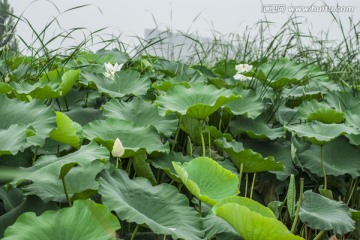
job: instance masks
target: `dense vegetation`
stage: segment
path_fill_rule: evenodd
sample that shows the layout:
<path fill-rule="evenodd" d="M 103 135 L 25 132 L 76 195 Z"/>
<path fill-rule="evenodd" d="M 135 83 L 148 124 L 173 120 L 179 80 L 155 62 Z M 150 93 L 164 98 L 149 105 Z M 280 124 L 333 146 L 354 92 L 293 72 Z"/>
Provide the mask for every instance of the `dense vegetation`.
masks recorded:
<path fill-rule="evenodd" d="M 286 35 L 283 31 L 269 42 L 263 38 L 258 46 L 249 39 L 241 43 L 249 45 L 234 52 L 235 42 L 203 44 L 195 41 L 195 54 L 183 61 L 145 54 L 156 44 L 150 41 L 129 53 L 122 45 L 112 50 L 102 49 L 94 53 L 81 46 L 70 49 L 49 50 L 38 33 L 41 48 L 35 49 L 27 45 L 32 54 L 23 54 L 4 47 L 1 51 L 0 71 L 2 78 L 0 85 L 0 235 L 4 239 L 190 239 L 329 239 L 359 239 L 360 118 L 359 73 L 359 44 L 356 30 L 359 25 L 354 24 L 355 37 L 344 36 L 344 41 L 336 49 L 325 46 L 318 51 L 301 45 L 297 34 Z"/>

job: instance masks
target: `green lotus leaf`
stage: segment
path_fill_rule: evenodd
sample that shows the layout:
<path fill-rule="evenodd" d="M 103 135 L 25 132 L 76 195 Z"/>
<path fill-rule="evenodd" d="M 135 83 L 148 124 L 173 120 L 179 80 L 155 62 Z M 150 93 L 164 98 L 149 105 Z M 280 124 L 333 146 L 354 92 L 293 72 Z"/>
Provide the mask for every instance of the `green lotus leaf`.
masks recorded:
<path fill-rule="evenodd" d="M 256 139 L 268 139 L 272 140 L 286 136 L 285 135 L 285 131 L 282 127 L 278 128 L 270 128 L 266 122 L 260 117 L 253 119 L 246 118 L 239 116 L 238 119 L 231 121 L 230 125 L 230 129 L 234 136 L 235 135 L 239 135 L 243 133 L 245 133 L 250 137 Z"/>
<path fill-rule="evenodd" d="M 150 87 L 150 81 L 148 77 L 144 77 L 140 76 L 140 73 L 134 71 L 128 70 L 121 70 L 115 74 L 115 79 L 106 78 L 103 74 L 95 74 L 87 72 L 82 74 L 83 78 L 84 78 L 83 83 L 88 84 L 94 84 L 99 92 L 104 93 L 114 98 L 118 97 L 119 98 L 123 97 L 127 95 L 134 95 L 138 96 L 145 95 Z"/>
<path fill-rule="evenodd" d="M 52 155 L 46 155 L 39 158 L 32 167 L 28 168 L 22 170 L 22 174 L 17 175 L 17 177 L 13 180 L 18 184 L 23 180 L 29 180 L 33 183 L 23 188 L 31 192 L 35 193 L 44 199 L 50 199 L 56 201 L 65 201 L 65 195 L 63 191 L 63 186 L 61 181 L 59 178 L 60 173 L 63 166 L 70 163 L 76 163 L 81 167 L 71 170 L 65 178 L 65 182 L 68 182 L 68 190 L 70 197 L 74 194 L 89 189 L 96 189 L 97 185 L 94 180 L 97 173 L 101 171 L 105 165 L 102 163 L 92 163 L 101 160 L 107 160 L 109 157 L 109 151 L 104 147 L 99 146 L 92 141 L 89 145 L 84 145 L 77 151 L 58 158 Z M 86 178 L 86 182 L 82 180 Z M 81 176 L 84 178 L 79 178 Z"/>
<path fill-rule="evenodd" d="M 346 119 L 345 123 L 346 125 L 357 129 L 360 130 L 360 118 L 359 114 L 356 114 L 350 111 L 346 111 L 345 114 Z M 357 146 L 360 146 L 360 134 L 346 134 L 345 136 L 349 139 L 350 143 Z"/>
<path fill-rule="evenodd" d="M 203 157 L 198 157 L 187 163 L 181 164 L 177 162 L 173 162 L 174 169 L 184 184 L 190 192 L 200 200 L 205 203 L 210 205 L 214 205 L 218 201 L 223 198 L 228 196 L 237 195 L 239 192 L 239 180 L 238 176 L 234 174 L 230 171 L 224 168 L 211 158 Z"/>
<path fill-rule="evenodd" d="M 240 235 L 245 240 L 270 240 L 274 239 L 289 240 L 299 240 L 304 238 L 293 235 L 281 222 L 277 220 L 273 212 L 268 208 L 255 201 L 244 197 L 234 196 L 232 197 L 228 197 L 221 200 L 215 205 L 212 210 L 215 214 L 228 222 Z"/>
<path fill-rule="evenodd" d="M 223 105 L 231 101 L 241 98 L 241 96 L 234 94 L 232 91 L 224 89 L 219 90 L 215 87 L 210 85 L 196 84 L 192 87 L 187 89 L 186 87 L 180 85 L 172 87 L 167 93 L 166 95 L 157 97 L 156 104 L 159 105 L 159 109 L 162 115 L 166 115 L 172 112 L 176 112 L 182 115 L 185 115 L 196 119 L 200 119 L 204 120 L 216 111 Z"/>
<path fill-rule="evenodd" d="M 55 116 L 54 111 L 47 107 L 42 103 L 36 100 L 31 101 L 30 103 L 22 102 L 16 99 L 9 99 L 4 95 L 0 95 L 0 117 L 1 115 L 0 128 L 1 132 L 4 136 L 8 134 L 13 134 L 16 138 L 18 142 L 23 142 L 23 135 L 24 125 L 28 126 L 26 133 L 26 138 L 27 144 L 19 145 L 17 150 L 20 150 L 30 146 L 43 146 L 45 142 L 45 138 L 48 137 L 51 130 L 56 127 Z M 12 152 L 16 151 L 16 149 L 12 149 Z M 13 127 L 9 127 L 13 125 L 18 125 Z M 9 131 L 9 128 L 11 132 L 3 132 L 5 131 Z"/>
<path fill-rule="evenodd" d="M 326 100 L 329 104 L 330 105 L 335 107 L 339 110 L 346 110 L 347 112 L 351 112 L 355 114 L 360 114 L 360 106 L 359 102 L 360 100 L 360 96 L 356 94 L 354 95 L 351 90 L 352 89 L 348 88 L 344 91 L 337 91 L 339 92 L 328 91 L 326 95 Z"/>
<path fill-rule="evenodd" d="M 223 219 L 217 216 L 213 213 L 212 214 L 211 210 L 207 216 L 203 218 L 203 224 L 205 232 L 205 235 L 203 239 L 211 239 L 215 234 L 217 239 L 221 240 L 225 238 L 222 238 L 217 235 L 219 234 L 225 235 L 227 236 L 231 238 L 229 239 L 236 240 L 242 240 L 238 234 L 233 228 L 230 224 Z"/>
<path fill-rule="evenodd" d="M 224 105 L 224 108 L 229 108 L 231 112 L 235 115 L 242 115 L 248 118 L 254 119 L 259 116 L 262 112 L 264 105 L 260 98 L 259 98 L 253 90 L 238 89 L 237 91 L 242 97 L 243 98 L 228 103 Z"/>
<path fill-rule="evenodd" d="M 132 122 L 131 121 L 114 119 L 107 119 L 105 120 L 96 120 L 88 124 L 83 127 L 83 136 L 90 140 L 94 140 L 99 143 L 107 147 L 110 152 L 111 152 L 115 139 L 118 138 L 120 139 L 125 149 L 125 153 L 122 158 L 132 157 L 138 154 L 145 152 L 149 154 L 156 152 L 168 152 L 169 148 L 168 144 L 163 144 L 156 129 L 152 126 L 139 126 Z"/>
<path fill-rule="evenodd" d="M 96 180 L 96 176 L 107 166 L 99 161 L 93 161 L 92 163 L 84 165 L 80 167 L 72 168 L 65 177 L 64 179 L 69 197 L 73 200 L 77 199 L 77 195 L 91 190 L 92 194 L 98 190 L 99 183 Z M 39 196 L 42 200 L 46 201 L 63 202 L 63 203 L 67 201 L 62 182 L 59 177 L 58 179 L 54 176 L 43 180 L 37 180 L 31 184 L 24 187 L 23 188 L 25 195 L 35 195 Z M 75 162 L 71 162 L 70 164 L 78 164 Z"/>
<path fill-rule="evenodd" d="M 161 72 L 166 74 L 166 75 L 171 77 L 175 77 L 179 75 L 183 75 L 190 79 L 191 78 L 195 76 L 198 72 L 187 65 L 183 63 L 168 60 L 159 58 L 157 58 L 153 66 L 154 68 L 155 69 Z"/>
<path fill-rule="evenodd" d="M 342 235 L 349 232 L 353 231 L 355 228 L 355 222 L 351 219 L 351 215 L 348 206 L 341 202 L 332 200 L 320 195 L 309 190 L 304 192 L 303 197 L 303 202 L 302 202 L 299 214 L 301 221 L 306 223 L 309 227 L 313 229 L 326 230 L 332 230 L 336 234 Z"/>
<path fill-rule="evenodd" d="M 208 79 L 203 75 L 197 74 L 191 78 L 188 77 L 190 76 L 184 75 L 178 75 L 174 77 L 170 78 L 166 78 L 162 80 L 158 80 L 152 84 L 152 88 L 162 91 L 167 92 L 170 88 L 174 86 L 181 85 L 187 88 L 191 88 L 191 84 L 198 83 L 206 83 Z"/>
<path fill-rule="evenodd" d="M 282 91 L 282 95 L 295 98 L 308 99 L 321 99 L 323 95 L 327 94 L 331 91 L 333 92 L 342 90 L 341 89 L 341 87 L 337 84 L 333 82 L 327 81 L 323 81 L 313 80 L 315 81 L 311 81 L 307 84 L 298 86 L 295 86 L 295 88 L 286 88 Z"/>
<path fill-rule="evenodd" d="M 16 95 L 24 97 L 29 94 L 32 98 L 34 98 L 42 100 L 52 98 L 57 98 L 64 97 L 71 89 L 79 77 L 79 70 L 73 70 L 65 71 L 61 69 L 57 69 L 47 73 L 41 77 L 39 81 L 34 84 L 30 84 L 26 82 L 19 83 L 13 82 L 9 84 L 13 89 L 15 91 Z"/>
<path fill-rule="evenodd" d="M 280 59 L 260 65 L 255 69 L 244 75 L 253 76 L 272 88 L 276 89 L 280 89 L 289 84 L 296 84 L 302 81 L 310 79 L 316 79 L 327 80 L 326 74 L 320 71 L 319 67 L 313 64 L 312 65 L 308 65 L 304 63 L 300 63 L 284 58 L 280 58 Z"/>
<path fill-rule="evenodd" d="M 107 62 L 116 63 L 114 62 L 121 64 L 121 63 L 125 63 L 130 59 L 129 55 L 125 52 L 122 52 L 117 49 L 113 49 L 109 50 L 101 49 L 102 50 L 98 50 L 94 55 L 95 58 L 99 58 L 96 60 L 101 63 L 109 63 Z"/>
<path fill-rule="evenodd" d="M 102 106 L 103 111 L 103 115 L 108 118 L 120 119 L 125 120 L 136 122 L 137 125 L 142 126 L 154 126 L 158 131 L 166 136 L 171 136 L 176 130 L 178 121 L 176 115 L 168 116 L 163 117 L 159 115 L 157 107 L 154 106 L 150 103 L 145 101 L 140 98 L 135 98 L 130 102 L 121 102 L 112 98 L 109 102 Z"/>
<path fill-rule="evenodd" d="M 185 156 L 181 153 L 173 152 L 175 151 L 170 151 L 169 153 L 165 153 L 151 160 L 150 164 L 156 168 L 164 170 L 170 178 L 177 182 L 181 182 L 181 180 L 178 176 L 172 164 L 173 160 L 175 162 L 185 163 L 186 162 L 190 162 L 193 158 L 189 156 Z"/>
<path fill-rule="evenodd" d="M 255 152 L 251 149 L 247 149 L 243 148 L 242 144 L 235 141 L 229 142 L 228 143 L 225 139 L 219 140 L 215 140 L 215 143 L 223 149 L 227 153 L 234 164 L 239 170 L 243 164 L 243 173 L 250 173 L 270 171 L 283 171 L 284 167 L 282 162 L 275 162 L 274 157 L 269 157 L 265 158 L 259 153 Z"/>
<path fill-rule="evenodd" d="M 10 154 L 14 155 L 19 151 L 24 151 L 24 148 L 28 146 L 27 140 L 27 136 L 26 131 L 28 130 L 28 126 L 23 124 L 17 125 L 19 124 L 13 124 L 7 129 L 0 129 L 0 156 L 3 155 Z"/>
<path fill-rule="evenodd" d="M 356 221 L 360 221 L 360 211 L 358 211 L 353 209 L 349 209 L 351 213 L 352 217 L 353 220 Z"/>
<path fill-rule="evenodd" d="M 343 124 L 326 124 L 319 122 L 310 122 L 312 123 L 307 123 L 296 125 L 289 125 L 284 127 L 289 131 L 295 132 L 297 136 L 301 137 L 305 137 L 313 143 L 317 144 L 322 145 L 338 137 L 339 136 L 351 133 L 357 134 L 358 130 L 347 126 Z"/>
<path fill-rule="evenodd" d="M 344 121 L 345 119 L 344 113 L 332 108 L 328 104 L 321 102 L 316 101 L 318 100 L 313 100 L 311 101 L 306 101 L 301 104 L 298 109 L 299 112 L 299 116 L 309 121 L 311 121 L 316 120 L 320 122 L 329 124 L 334 123 L 340 123 Z"/>
<path fill-rule="evenodd" d="M 359 147 L 360 145 L 360 135 L 351 134 L 347 134 L 346 136 L 349 140 L 350 143 Z"/>
<path fill-rule="evenodd" d="M 102 72 L 104 68 L 104 63 L 110 63 L 114 64 L 116 63 L 120 64 L 122 63 L 126 63 L 130 58 L 128 54 L 124 52 L 120 52 L 118 49 L 106 50 L 103 49 L 96 52 L 96 53 L 84 51 L 78 52 L 75 57 L 76 57 L 76 61 L 69 61 L 66 66 L 72 68 L 90 69 L 94 72 L 96 72 L 101 69 Z M 97 64 L 102 64 L 98 67 Z"/>
<path fill-rule="evenodd" d="M 360 118 L 359 114 L 356 114 L 350 111 L 346 111 L 345 114 L 346 120 L 345 122 L 347 126 L 353 127 L 359 129 L 360 129 Z"/>
<path fill-rule="evenodd" d="M 97 204 L 91 200 L 78 200 L 74 202 L 73 207 L 64 208 L 58 211 L 45 211 L 41 216 L 36 216 L 35 213 L 29 212 L 22 215 L 16 220 L 15 224 L 7 228 L 4 235 L 4 240 L 13 240 L 17 239 L 32 240 L 42 240 L 46 239 L 63 240 L 83 240 L 87 239 L 110 240 L 116 240 L 116 230 L 120 229 L 120 224 L 116 217 L 103 205 Z"/>
<path fill-rule="evenodd" d="M 77 134 L 76 128 L 74 122 L 67 116 L 63 113 L 59 112 L 56 112 L 56 115 L 57 129 L 52 130 L 50 133 L 50 138 L 56 141 L 68 144 L 73 147 L 78 148 L 80 145 L 80 140 Z"/>
<path fill-rule="evenodd" d="M 156 82 L 152 84 L 152 88 L 162 91 L 167 92 L 170 88 L 174 86 L 181 85 L 187 88 L 189 88 L 192 86 L 187 82 L 174 82 L 174 80 L 167 80 L 163 81 L 156 81 Z"/>
<path fill-rule="evenodd" d="M 234 60 L 221 60 L 217 62 L 216 62 L 212 70 L 213 70 L 214 73 L 219 75 L 223 77 L 231 77 L 235 75 L 236 74 L 236 70 L 235 67 L 237 64 L 238 63 Z"/>
<path fill-rule="evenodd" d="M 99 192 L 102 196 L 102 201 L 111 211 L 115 211 L 118 217 L 122 220 L 139 224 L 146 224 L 155 234 L 170 235 L 175 239 L 181 238 L 184 239 L 202 239 L 201 222 L 197 212 L 192 208 L 189 207 L 188 199 L 184 195 L 180 194 L 175 187 L 167 184 L 161 184 L 153 187 L 147 179 L 141 178 L 137 178 L 130 180 L 126 172 L 122 170 L 116 170 L 110 174 L 107 170 L 101 175 Z"/>
<path fill-rule="evenodd" d="M 298 170 L 294 166 L 291 154 L 291 145 L 289 141 L 283 142 L 257 142 L 252 141 L 250 142 L 244 142 L 245 147 L 259 153 L 264 157 L 273 156 L 277 161 L 282 163 L 284 167 L 283 166 L 283 171 L 275 171 L 276 176 L 278 180 L 284 181 L 292 174 L 297 174 Z"/>
<path fill-rule="evenodd" d="M 64 114 L 65 114 L 73 121 L 80 124 L 82 126 L 83 126 L 95 120 L 102 119 L 103 119 L 103 117 L 100 110 L 89 107 L 85 108 L 81 107 L 74 107 L 68 112 L 64 112 Z"/>
<path fill-rule="evenodd" d="M 20 189 L 14 189 L 18 191 L 10 191 L 6 193 L 8 199 L 4 198 L 6 196 L 0 196 L 1 201 L 10 201 L 9 206 L 4 213 L 1 213 L 0 220 L 0 238 L 2 238 L 6 228 L 14 224 L 17 218 L 22 214 L 26 212 L 33 212 L 38 215 L 42 214 L 45 210 L 58 210 L 59 207 L 53 202 L 44 202 L 36 196 L 27 196 L 25 199 Z"/>
<path fill-rule="evenodd" d="M 342 138 L 337 138 L 323 145 L 323 155 L 325 170 L 327 175 L 339 176 L 347 174 L 351 175 L 353 179 L 360 176 L 360 162 L 358 157 L 360 154 L 360 150 L 356 147 L 350 144 L 345 138 L 341 137 Z M 312 145 L 310 148 L 298 154 L 298 157 L 303 167 L 307 168 L 310 171 L 318 176 L 323 177 L 323 173 L 320 164 L 320 146 L 316 145 Z"/>
<path fill-rule="evenodd" d="M 2 82 L 0 82 L 0 94 L 6 94 L 10 92 L 11 92 L 12 88 L 6 83 Z"/>

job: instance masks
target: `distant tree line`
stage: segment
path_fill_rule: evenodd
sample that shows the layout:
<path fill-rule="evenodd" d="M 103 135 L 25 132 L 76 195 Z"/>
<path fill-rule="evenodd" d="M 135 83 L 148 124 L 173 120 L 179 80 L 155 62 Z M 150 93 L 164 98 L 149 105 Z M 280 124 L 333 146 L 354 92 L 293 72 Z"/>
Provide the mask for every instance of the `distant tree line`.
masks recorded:
<path fill-rule="evenodd" d="M 0 48 L 1 48 L 7 45 L 12 49 L 16 49 L 17 47 L 15 36 L 15 28 L 16 24 L 15 23 L 15 19 L 13 16 L 13 10 L 8 2 L 8 0 L 0 0 Z"/>

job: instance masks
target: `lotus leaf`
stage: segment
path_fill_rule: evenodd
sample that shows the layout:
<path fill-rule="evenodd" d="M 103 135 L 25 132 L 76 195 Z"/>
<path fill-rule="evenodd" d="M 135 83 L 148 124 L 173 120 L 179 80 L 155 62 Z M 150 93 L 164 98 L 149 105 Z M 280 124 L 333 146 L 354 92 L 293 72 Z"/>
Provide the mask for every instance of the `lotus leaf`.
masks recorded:
<path fill-rule="evenodd" d="M 270 157 L 264 158 L 261 154 L 257 153 L 250 149 L 243 148 L 242 144 L 234 141 L 228 142 L 224 139 L 219 139 L 214 142 L 223 149 L 227 153 L 234 164 L 239 170 L 241 165 L 243 165 L 243 173 L 250 173 L 270 171 L 283 171 L 284 167 L 282 162 L 275 162 L 274 158 Z"/>
<path fill-rule="evenodd" d="M 250 76 L 254 75 L 254 77 L 260 80 L 265 84 L 275 89 L 280 89 L 289 84 L 296 84 L 303 81 L 310 79 L 316 79 L 327 80 L 327 77 L 325 73 L 320 71 L 320 69 L 315 65 L 307 65 L 303 63 L 298 63 L 285 58 L 281 58 L 277 60 L 259 65 L 257 68 L 249 72 L 248 75 Z"/>
<path fill-rule="evenodd" d="M 153 187 L 147 179 L 141 178 L 130 179 L 125 171 L 121 170 L 116 170 L 110 174 L 107 170 L 100 176 L 100 185 L 99 192 L 102 196 L 102 201 L 110 210 L 115 211 L 118 217 L 122 220 L 139 224 L 146 224 L 155 234 L 170 235 L 175 239 L 181 238 L 186 239 L 202 239 L 203 233 L 201 230 L 201 222 L 196 211 L 188 206 L 188 200 L 184 195 L 180 194 L 175 187 L 167 184 L 160 184 Z"/>
<path fill-rule="evenodd" d="M 224 105 L 224 108 L 229 108 L 231 112 L 235 115 L 242 115 L 249 118 L 254 119 L 259 116 L 262 112 L 264 105 L 260 98 L 258 97 L 254 91 L 250 90 L 238 89 L 237 91 L 242 97 L 243 98 L 228 103 Z"/>
<path fill-rule="evenodd" d="M 88 84 L 94 83 L 96 87 L 99 92 L 104 93 L 114 98 L 119 97 L 117 98 L 123 97 L 127 95 L 134 95 L 138 96 L 145 95 L 150 87 L 150 82 L 149 78 L 140 76 L 140 73 L 130 70 L 121 70 L 115 74 L 115 79 L 106 78 L 103 74 L 95 74 L 87 72 L 82 74 L 84 78 L 83 83 Z"/>
<path fill-rule="evenodd" d="M 219 90 L 210 85 L 196 84 L 191 87 L 192 88 L 187 88 L 181 85 L 172 87 L 165 96 L 159 96 L 156 101 L 156 104 L 159 105 L 159 109 L 162 115 L 166 115 L 172 112 L 176 112 L 182 115 L 185 115 L 197 119 L 204 120 L 216 111 L 223 105 L 231 101 L 241 98 L 240 96 L 229 90 L 223 89 Z"/>
<path fill-rule="evenodd" d="M 103 205 L 94 203 L 92 200 L 78 200 L 74 202 L 73 207 L 65 208 L 58 211 L 47 211 L 38 217 L 32 212 L 25 213 L 18 218 L 14 224 L 6 229 L 3 239 L 8 240 L 22 239 L 27 240 L 42 240 L 46 239 L 63 240 L 84 240 L 88 239 L 109 240 L 115 240 L 116 236 L 115 231 L 119 229 L 120 225 L 116 217 Z"/>
<path fill-rule="evenodd" d="M 30 95 L 33 99 L 34 98 L 42 100 L 52 98 L 57 98 L 64 97 L 71 89 L 79 77 L 79 70 L 70 70 L 65 72 L 61 69 L 57 69 L 47 73 L 41 77 L 39 81 L 34 84 L 30 84 L 26 82 L 20 83 L 12 82 L 9 84 L 13 89 L 17 96 L 24 98 L 26 98 L 26 95 Z"/>
<path fill-rule="evenodd" d="M 223 198 L 229 196 L 237 195 L 239 192 L 239 180 L 238 176 L 234 174 L 230 171 L 224 168 L 211 158 L 203 157 L 198 157 L 189 162 L 182 164 L 177 162 L 173 162 L 174 169 L 182 181 L 191 193 L 195 195 L 198 199 L 210 205 L 214 205 L 218 201 Z"/>
<path fill-rule="evenodd" d="M 98 146 L 96 143 L 92 142 L 90 144 L 84 145 L 76 152 L 58 158 L 55 156 L 47 155 L 40 157 L 32 167 L 24 169 L 20 172 L 23 174 L 18 174 L 14 181 L 19 184 L 23 180 L 31 180 L 33 183 L 25 187 L 30 193 L 34 193 L 47 200 L 65 201 L 65 194 L 63 190 L 62 182 L 59 178 L 60 173 L 63 166 L 70 163 L 76 163 L 84 168 L 73 169 L 65 178 L 65 181 L 69 179 L 69 193 L 71 196 L 76 193 L 78 193 L 87 189 L 97 189 L 97 184 L 95 181 L 95 176 L 106 166 L 102 163 L 92 163 L 98 160 L 109 159 L 109 153 L 106 148 Z M 80 181 L 78 180 L 82 177 Z"/>
<path fill-rule="evenodd" d="M 313 229 L 326 230 L 333 230 L 334 233 L 342 235 L 351 231 L 355 230 L 355 222 L 351 219 L 351 215 L 348 207 L 343 203 L 336 201 L 330 199 L 313 192 L 309 190 L 304 192 L 303 197 L 303 201 L 301 205 L 299 216 L 302 222 L 306 222 L 307 225 Z"/>
<path fill-rule="evenodd" d="M 14 135 L 14 142 L 23 143 L 17 146 L 17 150 L 16 146 L 3 146 L 4 142 L 1 142 L 0 151 L 7 150 L 7 148 L 11 147 L 11 152 L 16 152 L 30 146 L 43 146 L 45 142 L 45 138 L 48 137 L 51 130 L 56 127 L 55 116 L 54 111 L 47 107 L 42 103 L 40 101 L 34 100 L 29 103 L 23 102 L 16 99 L 9 99 L 4 95 L 0 95 L 0 114 L 1 118 L 0 125 L 0 134 L 4 137 L 10 135 Z M 26 137 L 26 143 L 24 143 L 24 137 Z M 28 128 L 25 130 L 24 126 Z M 26 136 L 23 135 L 25 131 Z M 13 145 L 14 144 L 6 143 L 7 144 Z"/>
<path fill-rule="evenodd" d="M 57 129 L 52 130 L 50 133 L 50 137 L 54 140 L 67 144 L 68 144 L 73 147 L 78 148 L 80 145 L 80 140 L 78 136 L 77 135 L 76 126 L 74 122 L 67 116 L 64 114 L 60 112 L 56 112 L 56 115 Z"/>
<path fill-rule="evenodd" d="M 292 125 L 284 126 L 289 131 L 295 132 L 299 137 L 305 137 L 313 143 L 317 144 L 322 145 L 336 138 L 341 135 L 344 135 L 348 133 L 352 133 L 357 134 L 358 130 L 347 126 L 343 124 L 326 124 L 319 122 L 314 122 L 310 123 L 306 123 L 297 125 Z"/>
<path fill-rule="evenodd" d="M 286 136 L 285 135 L 285 131 L 282 127 L 276 128 L 270 128 L 266 122 L 260 116 L 256 119 L 252 119 L 246 118 L 240 116 L 235 120 L 231 121 L 230 125 L 230 129 L 234 136 L 235 135 L 239 135 L 243 133 L 245 133 L 250 137 L 256 139 L 268 139 L 272 140 Z"/>
<path fill-rule="evenodd" d="M 114 99 L 110 100 L 109 102 L 102 106 L 103 110 L 103 115 L 108 118 L 112 118 L 126 120 L 136 122 L 136 125 L 143 126 L 154 126 L 158 131 L 158 132 L 168 136 L 172 135 L 176 130 L 178 121 L 176 116 L 167 116 L 163 117 L 159 115 L 157 108 L 150 103 L 145 101 L 140 98 L 135 98 L 130 102 L 121 102 Z"/>
<path fill-rule="evenodd" d="M 253 200 L 242 197 L 234 196 L 225 198 L 218 202 L 213 208 L 214 213 L 228 222 L 240 235 L 245 240 L 270 240 L 274 239 L 289 240 L 299 240 L 303 238 L 293 235 L 281 222 L 277 220 L 273 212 L 268 208 Z"/>
<path fill-rule="evenodd" d="M 47 210 L 58 210 L 59 207 L 53 202 L 47 202 L 49 203 L 44 202 L 36 196 L 27 196 L 25 199 L 20 189 L 16 189 L 18 194 L 10 193 L 12 192 L 7 193 L 9 198 L 11 198 L 11 207 L 1 214 L 0 219 L 0 237 L 2 238 L 6 228 L 14 224 L 17 218 L 22 214 L 28 212 L 33 212 L 39 215 Z M 1 201 L 8 201 L 1 196 L 0 197 Z"/>
<path fill-rule="evenodd" d="M 339 176 L 347 174 L 351 175 L 353 179 L 360 176 L 360 162 L 358 157 L 360 154 L 360 150 L 356 147 L 350 144 L 345 138 L 341 137 L 342 138 L 337 138 L 323 145 L 323 152 L 324 164 L 325 170 L 327 175 Z M 320 146 L 312 145 L 310 148 L 298 154 L 299 159 L 302 165 L 310 171 L 318 176 L 323 177 L 323 173 L 321 168 L 319 168 L 320 158 Z"/>
<path fill-rule="evenodd" d="M 316 101 L 317 100 L 310 100 L 312 101 L 307 101 L 302 103 L 299 107 L 298 112 L 299 110 L 299 116 L 306 119 L 306 120 L 311 121 L 315 120 L 320 122 L 329 124 L 334 123 L 340 123 L 344 121 L 345 120 L 344 113 L 337 110 L 325 103 Z"/>
<path fill-rule="evenodd" d="M 130 121 L 125 120 L 111 119 L 107 119 L 105 120 L 96 120 L 90 123 L 83 127 L 83 133 L 84 137 L 90 140 L 94 140 L 99 143 L 107 147 L 110 152 L 111 152 L 115 139 L 118 138 L 120 139 L 125 149 L 125 153 L 122 158 L 132 157 L 138 154 L 145 152 L 149 154 L 156 152 L 168 152 L 169 150 L 168 144 L 163 144 L 156 129 L 152 126 L 139 126 Z"/>

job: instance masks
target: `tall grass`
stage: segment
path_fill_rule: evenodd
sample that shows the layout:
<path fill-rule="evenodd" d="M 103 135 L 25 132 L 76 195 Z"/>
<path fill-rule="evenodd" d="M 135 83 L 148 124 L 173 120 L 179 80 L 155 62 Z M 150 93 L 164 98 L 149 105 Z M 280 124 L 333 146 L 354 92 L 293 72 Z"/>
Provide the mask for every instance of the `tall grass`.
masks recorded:
<path fill-rule="evenodd" d="M 199 36 L 192 34 L 180 32 L 175 33 L 168 30 L 163 31 L 158 34 L 158 38 L 155 37 L 147 40 L 150 47 L 142 49 L 144 54 L 154 54 L 168 59 L 184 61 L 190 64 L 202 64 L 211 65 L 220 60 L 227 59 L 234 59 L 239 62 L 253 62 L 262 59 L 277 59 L 281 57 L 287 57 L 298 61 L 317 64 L 323 70 L 330 74 L 332 79 L 345 84 L 358 85 L 360 78 L 360 46 L 359 41 L 360 21 L 355 22 L 353 18 L 348 19 L 350 29 L 345 29 L 342 21 L 334 15 L 332 15 L 334 21 L 342 34 L 341 39 L 335 40 L 329 40 L 329 30 L 321 32 L 320 36 L 316 36 L 309 31 L 301 30 L 299 26 L 302 24 L 301 18 L 294 16 L 290 17 L 274 34 L 274 30 L 278 24 L 270 22 L 267 19 L 259 21 L 253 28 L 247 27 L 243 34 L 232 34 L 223 35 L 214 31 L 211 39 L 205 41 L 201 41 Z M 183 39 L 183 44 L 166 41 L 168 39 L 174 38 L 174 36 L 179 39 Z M 160 43 L 151 44 L 160 39 Z"/>
<path fill-rule="evenodd" d="M 190 28 L 187 32 L 174 31 L 171 26 L 167 29 L 161 31 L 156 22 L 156 17 L 153 16 L 155 27 L 145 38 L 138 36 L 128 37 L 125 42 L 126 35 L 113 36 L 105 33 L 106 27 L 92 32 L 85 28 L 81 27 L 66 30 L 62 29 L 58 20 L 60 16 L 72 11 L 79 11 L 92 5 L 81 5 L 61 12 L 57 9 L 59 14 L 48 23 L 39 31 L 22 15 L 14 16 L 17 20 L 16 26 L 19 22 L 25 22 L 33 32 L 33 41 L 27 42 L 22 36 L 17 35 L 18 40 L 23 47 L 18 53 L 33 56 L 33 61 L 46 60 L 45 68 L 50 67 L 57 57 L 71 58 L 81 51 L 92 51 L 96 49 L 115 48 L 128 52 L 133 58 L 143 55 L 155 55 L 176 61 L 180 61 L 190 64 L 199 64 L 210 66 L 220 60 L 228 60 L 233 59 L 239 62 L 252 62 L 264 59 L 276 59 L 284 57 L 307 63 L 315 63 L 330 75 L 332 79 L 343 84 L 353 86 L 356 90 L 360 81 L 360 46 L 359 42 L 360 22 L 350 18 L 349 23 L 350 29 L 345 29 L 344 24 L 339 18 L 332 14 L 335 23 L 342 33 L 342 40 L 329 40 L 329 31 L 324 31 L 317 37 L 308 30 L 301 30 L 299 26 L 304 23 L 300 17 L 292 16 L 283 24 L 273 23 L 266 19 L 258 21 L 254 26 L 249 27 L 241 34 L 232 33 L 226 35 L 213 31 L 211 38 L 205 39 L 195 33 L 190 33 Z M 52 35 L 48 33 L 55 27 L 62 30 Z M 64 47 L 64 43 L 74 39 L 74 45 Z M 80 32 L 83 36 L 81 41 L 77 40 Z M 57 48 L 49 47 L 58 42 Z M 195 16 L 194 22 L 199 17 Z"/>

